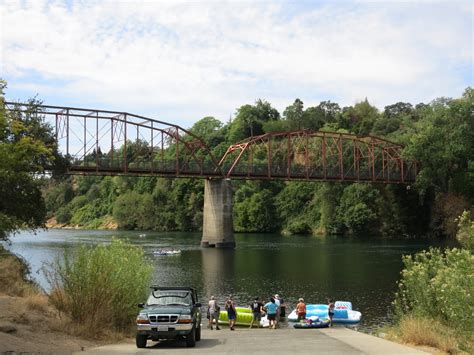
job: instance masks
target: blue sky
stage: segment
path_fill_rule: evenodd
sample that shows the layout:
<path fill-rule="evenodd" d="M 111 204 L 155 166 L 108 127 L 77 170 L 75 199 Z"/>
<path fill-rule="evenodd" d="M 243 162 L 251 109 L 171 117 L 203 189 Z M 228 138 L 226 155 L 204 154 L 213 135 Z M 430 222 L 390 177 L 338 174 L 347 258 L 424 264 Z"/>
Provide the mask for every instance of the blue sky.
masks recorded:
<path fill-rule="evenodd" d="M 213 116 L 226 122 L 239 106 L 264 98 L 281 111 L 298 97 L 309 107 L 325 100 L 351 105 L 365 98 L 382 110 L 385 105 L 403 101 L 414 103 L 427 102 L 439 96 L 459 97 L 467 86 L 473 86 L 474 4 L 466 1 L 358 1 L 354 2 L 342 1 L 187 1 L 0 1 L 1 29 L 0 76 L 8 81 L 7 99 L 21 101 L 36 95 L 47 104 L 108 109 L 136 113 L 189 127 L 203 116 Z"/>

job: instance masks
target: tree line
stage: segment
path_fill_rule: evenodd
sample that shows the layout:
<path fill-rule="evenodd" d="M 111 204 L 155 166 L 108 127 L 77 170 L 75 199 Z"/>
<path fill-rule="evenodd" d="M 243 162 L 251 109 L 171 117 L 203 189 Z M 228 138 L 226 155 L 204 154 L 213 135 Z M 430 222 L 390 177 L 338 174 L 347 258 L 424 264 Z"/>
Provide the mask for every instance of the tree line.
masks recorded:
<path fill-rule="evenodd" d="M 347 107 L 328 101 L 307 108 L 298 98 L 281 113 L 264 99 L 238 107 L 234 119 L 224 123 L 213 117 L 205 117 L 194 124 L 189 130 L 204 140 L 216 157 L 222 156 L 229 145 L 251 136 L 272 132 L 305 129 L 379 136 L 404 145 L 403 155 L 405 159 L 418 161 L 421 167 L 414 186 L 353 183 L 259 181 L 233 181 L 234 195 L 234 231 L 239 232 L 264 232 L 342 234 L 371 234 L 392 237 L 437 236 L 455 236 L 457 229 L 455 219 L 465 210 L 472 209 L 474 197 L 474 90 L 468 87 L 460 98 L 438 98 L 427 104 L 396 103 L 379 110 L 366 100 Z M 48 154 L 34 151 L 45 159 L 50 159 L 59 171 L 50 178 L 32 178 L 31 182 L 36 187 L 34 218 L 16 217 L 14 225 L 41 226 L 45 218 L 55 218 L 58 223 L 93 228 L 116 226 L 123 229 L 145 229 L 161 231 L 198 231 L 202 227 L 204 191 L 203 180 L 186 178 L 170 179 L 155 177 L 124 177 L 66 176 L 60 173 L 65 163 L 51 140 L 53 130 L 38 119 L 37 125 L 44 128 L 48 139 L 33 132 L 24 133 L 37 138 L 37 144 L 46 144 Z M 27 126 L 32 119 L 28 114 L 13 114 L 3 110 L 0 125 L 0 144 L 1 163 L 8 149 L 15 150 L 18 143 L 13 137 L 16 133 L 12 131 L 18 122 Z M 6 184 L 0 193 L 0 225 L 4 226 L 2 219 L 16 211 L 10 212 L 4 198 L 11 190 Z M 126 147 L 133 155 L 148 154 L 140 142 L 130 142 Z M 42 170 L 25 168 L 21 173 L 30 176 L 32 171 Z M 12 167 L 2 164 L 0 172 L 9 171 Z M 26 197 L 32 207 L 31 197 Z"/>

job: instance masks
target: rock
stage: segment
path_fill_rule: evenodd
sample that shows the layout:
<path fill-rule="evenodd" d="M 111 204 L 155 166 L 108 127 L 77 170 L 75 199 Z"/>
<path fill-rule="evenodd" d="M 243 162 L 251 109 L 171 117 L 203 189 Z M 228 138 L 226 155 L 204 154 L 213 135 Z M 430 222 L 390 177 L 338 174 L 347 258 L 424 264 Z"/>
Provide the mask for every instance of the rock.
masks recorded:
<path fill-rule="evenodd" d="M 0 332 L 9 333 L 15 333 L 17 332 L 17 328 L 15 326 L 9 325 L 0 325 Z"/>

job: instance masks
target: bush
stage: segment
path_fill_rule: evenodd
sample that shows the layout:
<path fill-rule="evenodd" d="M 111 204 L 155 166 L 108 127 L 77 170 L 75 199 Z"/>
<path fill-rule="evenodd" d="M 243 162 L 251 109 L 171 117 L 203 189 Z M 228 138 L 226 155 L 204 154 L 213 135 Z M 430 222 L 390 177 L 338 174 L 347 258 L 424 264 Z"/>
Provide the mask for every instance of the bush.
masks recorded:
<path fill-rule="evenodd" d="M 472 252 L 474 251 L 474 221 L 471 220 L 470 216 L 470 212 L 464 211 L 461 216 L 457 220 L 459 229 L 456 236 L 457 239 L 462 246 Z"/>
<path fill-rule="evenodd" d="M 56 219 L 58 223 L 63 224 L 68 224 L 70 221 L 72 216 L 71 213 L 69 206 L 70 205 L 66 205 L 59 208 L 56 213 Z"/>
<path fill-rule="evenodd" d="M 469 334 L 474 334 L 474 299 L 473 295 L 474 289 L 474 256 L 467 250 L 454 249 L 444 252 L 438 249 L 432 248 L 428 251 L 424 251 L 412 256 L 403 256 L 404 267 L 395 300 L 395 312 L 400 322 L 408 316 L 440 321 L 443 325 L 455 329 L 461 343 L 470 337 Z"/>
<path fill-rule="evenodd" d="M 52 288 L 50 295 L 51 302 L 59 311 L 67 314 L 74 323 L 85 325 L 84 329 L 88 329 L 90 335 L 96 336 L 109 329 L 121 331 L 130 329 L 137 311 L 136 304 L 143 300 L 146 295 L 151 278 L 153 267 L 144 257 L 143 249 L 115 239 L 110 244 L 92 247 L 83 245 L 77 247 L 72 255 L 68 252 L 47 267 L 45 271 L 46 276 Z"/>

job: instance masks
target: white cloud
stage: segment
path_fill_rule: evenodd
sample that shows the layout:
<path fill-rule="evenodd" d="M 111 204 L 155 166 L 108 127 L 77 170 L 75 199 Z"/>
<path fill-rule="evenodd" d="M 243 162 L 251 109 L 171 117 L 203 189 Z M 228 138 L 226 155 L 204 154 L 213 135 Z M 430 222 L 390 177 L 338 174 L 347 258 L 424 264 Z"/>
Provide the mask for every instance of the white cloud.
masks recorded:
<path fill-rule="evenodd" d="M 353 104 L 356 99 L 368 98 L 380 107 L 399 101 L 428 101 L 437 96 L 459 96 L 466 82 L 472 84 L 473 58 L 473 6 L 462 3 L 423 3 L 412 4 L 403 2 L 350 4 L 345 2 L 303 6 L 290 14 L 292 3 L 180 2 L 74 2 L 69 8 L 61 2 L 6 2 L 0 5 L 2 20 L 2 76 L 7 79 L 12 90 L 42 94 L 46 92 L 59 101 L 47 103 L 60 105 L 62 99 L 80 105 L 127 110 L 139 113 L 168 114 L 163 120 L 180 120 L 188 125 L 206 115 L 213 115 L 224 120 L 241 105 L 262 97 L 276 105 L 281 111 L 298 96 L 307 106 L 328 99 L 344 104 Z"/>

